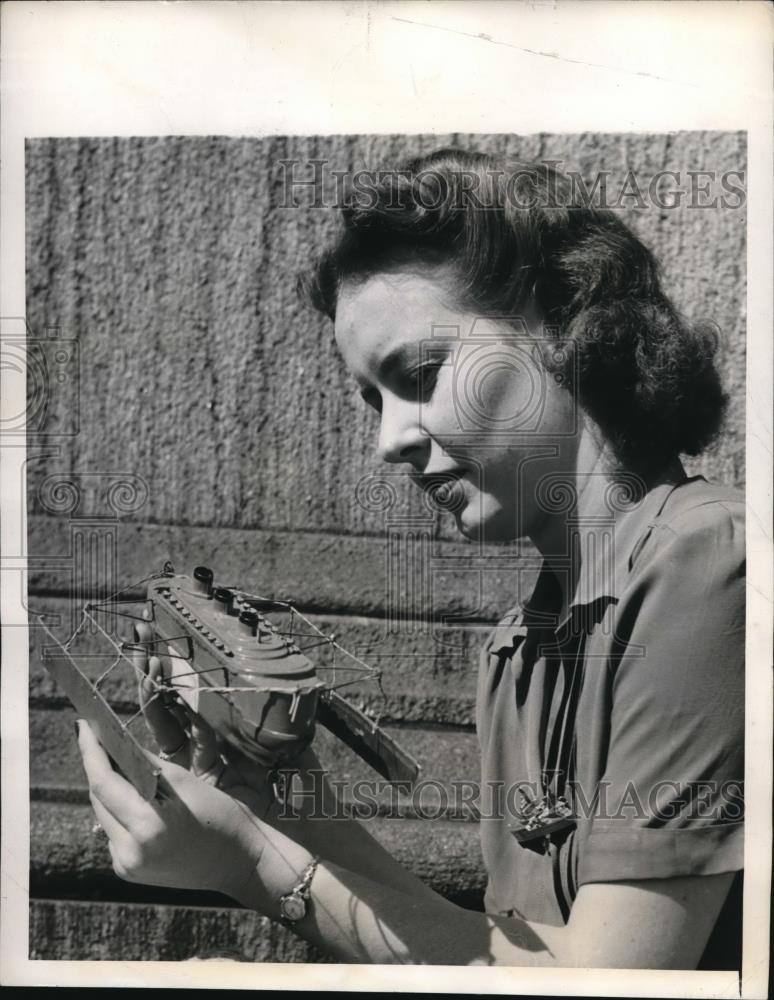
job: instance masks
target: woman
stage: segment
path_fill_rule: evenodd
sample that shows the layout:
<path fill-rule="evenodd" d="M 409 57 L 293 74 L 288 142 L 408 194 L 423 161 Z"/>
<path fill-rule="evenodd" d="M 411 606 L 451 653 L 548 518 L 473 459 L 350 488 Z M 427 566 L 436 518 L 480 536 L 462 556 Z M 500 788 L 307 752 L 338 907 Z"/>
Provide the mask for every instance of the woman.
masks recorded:
<path fill-rule="evenodd" d="M 334 320 L 336 343 L 365 400 L 381 414 L 379 451 L 386 462 L 406 463 L 415 482 L 454 514 L 462 535 L 486 542 L 528 537 L 544 559 L 534 594 L 503 619 L 482 652 L 476 722 L 482 754 L 482 844 L 489 877 L 485 914 L 463 910 L 435 894 L 402 867 L 353 820 L 282 817 L 264 774 L 232 756 L 221 758 L 212 733 L 194 716 L 186 729 L 149 695 L 160 664 L 153 657 L 142 698 L 163 758 L 164 798 L 149 805 L 113 769 L 87 725 L 80 726 L 80 742 L 96 815 L 108 834 L 115 871 L 131 881 L 220 891 L 278 920 L 344 962 L 692 968 L 697 965 L 742 863 L 744 576 L 744 506 L 738 493 L 686 476 L 677 456 L 698 453 L 717 431 L 724 406 L 708 331 L 687 327 L 662 293 L 653 256 L 613 214 L 584 206 L 567 181 L 542 164 L 507 164 L 483 155 L 445 149 L 353 193 L 341 232 L 305 284 L 313 302 Z M 308 790 L 316 759 L 308 753 L 298 780 Z"/>

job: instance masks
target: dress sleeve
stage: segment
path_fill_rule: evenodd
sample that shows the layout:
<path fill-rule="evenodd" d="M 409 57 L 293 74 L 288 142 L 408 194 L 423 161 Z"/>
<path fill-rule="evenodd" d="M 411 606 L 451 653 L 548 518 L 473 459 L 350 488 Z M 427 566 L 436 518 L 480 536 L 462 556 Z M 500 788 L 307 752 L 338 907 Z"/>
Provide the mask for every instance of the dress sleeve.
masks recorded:
<path fill-rule="evenodd" d="M 743 868 L 743 838 L 745 578 L 744 506 L 736 503 L 704 503 L 655 528 L 635 564 L 617 612 L 615 655 L 611 667 L 609 736 L 598 804 L 579 834 L 578 884 L 728 872 Z"/>

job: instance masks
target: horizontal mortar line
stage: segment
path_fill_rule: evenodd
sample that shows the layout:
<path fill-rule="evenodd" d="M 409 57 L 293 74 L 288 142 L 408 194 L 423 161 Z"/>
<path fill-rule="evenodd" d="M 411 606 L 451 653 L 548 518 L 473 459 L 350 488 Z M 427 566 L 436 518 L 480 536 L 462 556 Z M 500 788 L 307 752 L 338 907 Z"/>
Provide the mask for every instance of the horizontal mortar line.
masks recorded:
<path fill-rule="evenodd" d="M 382 721 L 393 727 L 405 730 L 471 733 L 475 735 L 475 723 L 466 723 L 446 722 L 434 720 L 421 721 L 397 719 L 389 721 L 386 716 L 382 716 Z M 457 703 L 466 707 L 472 707 L 475 700 L 471 695 L 468 701 L 461 700 Z"/>
<path fill-rule="evenodd" d="M 260 533 L 271 535 L 329 538 L 333 541 L 339 541 L 343 538 L 352 538 L 379 541 L 387 541 L 388 534 L 363 531 L 349 531 L 340 535 L 326 528 L 309 528 L 297 529 L 281 526 L 254 525 L 247 527 L 238 527 L 231 525 L 215 525 L 201 522 L 177 523 L 163 521 L 118 519 L 104 517 L 105 521 L 116 526 L 162 529 L 173 531 L 200 531 L 223 532 L 238 534 Z M 63 515 L 32 512 L 28 517 L 55 523 L 76 523 L 80 520 L 90 520 L 88 515 L 73 518 Z M 440 544 L 459 545 L 460 542 L 450 539 L 432 538 Z M 417 520 L 415 527 L 431 527 L 431 522 Z M 97 513 L 94 520 L 101 518 Z M 399 519 L 396 524 L 405 523 Z"/>
<path fill-rule="evenodd" d="M 388 533 L 348 531 L 340 534 L 325 528 L 316 529 L 310 528 L 298 529 L 279 526 L 275 527 L 265 526 L 237 527 L 226 525 L 214 525 L 205 523 L 177 524 L 168 522 L 120 520 L 105 518 L 105 522 L 120 527 L 158 528 L 174 532 L 192 530 L 241 534 L 262 533 L 266 535 L 273 535 L 330 539 L 332 543 L 338 544 L 349 539 L 366 540 L 387 543 L 392 539 Z M 491 551 L 479 552 L 479 558 L 492 558 L 496 552 L 537 556 L 536 549 L 524 543 L 518 543 L 510 553 L 507 545 L 491 544 Z M 30 513 L 27 518 L 42 522 L 77 524 L 80 519 L 41 513 Z M 434 536 L 429 539 L 435 545 L 465 549 L 466 543 L 456 539 L 450 539 Z M 394 527 L 420 528 L 426 525 L 423 521 L 414 522 L 408 514 L 405 518 L 396 518 Z M 462 550 L 459 557 L 465 557 L 466 553 Z M 85 514 L 82 520 L 90 520 Z M 474 548 L 474 543 L 470 543 L 470 549 Z M 93 519 L 98 520 L 99 515 L 95 515 Z"/>
<path fill-rule="evenodd" d="M 494 628 L 498 622 L 494 619 L 475 616 L 461 618 L 451 623 L 443 623 L 431 618 L 392 618 L 388 611 L 377 610 L 368 614 L 357 613 L 337 605 L 306 605 L 294 604 L 295 609 L 304 614 L 324 616 L 335 615 L 357 624 L 367 624 L 374 622 L 393 621 L 404 625 L 420 627 L 424 625 L 434 625 L 439 628 L 452 629 L 456 627 L 465 628 Z M 28 597 L 34 599 L 74 599 L 71 591 L 57 588 L 33 588 L 28 591 Z M 128 590 L 122 592 L 122 601 L 129 602 L 142 592 Z M 450 611 L 438 613 L 456 618 L 457 612 Z M 136 603 L 144 603 L 146 599 L 145 595 L 136 597 Z M 398 630 L 394 635 L 402 636 Z"/>
<path fill-rule="evenodd" d="M 81 878 L 59 879 L 59 886 L 46 885 L 41 878 L 41 885 L 32 884 L 29 898 L 33 903 L 67 904 L 79 906 L 121 906 L 142 908 L 152 906 L 160 906 L 197 912 L 210 912 L 214 910 L 233 910 L 247 913 L 254 912 L 259 919 L 269 920 L 255 911 L 251 911 L 226 896 L 213 898 L 212 902 L 205 902 L 200 898 L 207 892 L 186 891 L 196 899 L 191 902 L 184 894 L 186 890 L 166 889 L 119 881 L 118 876 L 112 876 L 109 880 L 103 877 L 98 888 L 91 887 Z M 467 909 L 483 911 L 483 888 L 474 882 L 452 887 L 445 894 L 446 898 L 458 902 Z M 87 895 L 90 888 L 93 895 Z M 43 892 L 38 894 L 40 888 Z"/>
<path fill-rule="evenodd" d="M 53 695 L 33 695 L 28 698 L 28 706 L 29 710 L 58 711 L 65 709 L 72 709 L 73 705 L 65 696 Z M 109 701 L 108 702 L 112 710 L 118 715 L 124 715 L 131 716 L 137 713 L 139 707 L 139 703 L 128 701 Z"/>
<path fill-rule="evenodd" d="M 153 887 L 141 886 L 135 883 L 126 883 L 134 898 L 109 897 L 104 894 L 104 889 L 100 888 L 98 894 L 90 897 L 85 894 L 88 889 L 81 880 L 73 880 L 74 884 L 69 889 L 64 885 L 59 894 L 52 894 L 51 886 L 46 886 L 46 895 L 38 895 L 32 890 L 29 898 L 32 903 L 63 903 L 86 906 L 102 905 L 109 906 L 125 906 L 142 908 L 149 906 L 159 906 L 198 911 L 210 911 L 214 909 L 239 910 L 244 909 L 239 904 L 227 897 L 208 905 L 201 902 L 192 903 L 179 896 L 175 890 L 168 890 L 169 896 L 153 892 Z M 143 892 L 146 888 L 151 891 Z"/>
<path fill-rule="evenodd" d="M 444 732 L 475 733 L 475 723 L 446 722 L 435 720 L 407 720 L 382 713 L 378 719 L 378 724 L 400 730 Z M 66 697 L 57 695 L 33 695 L 28 698 L 28 709 L 39 711 L 58 711 L 74 708 Z M 138 703 L 127 701 L 109 701 L 110 706 L 117 715 L 135 716 L 140 708 Z M 468 701 L 459 703 L 462 708 L 472 707 L 473 697 Z M 378 700 L 376 695 L 373 700 Z"/>
<path fill-rule="evenodd" d="M 436 814 L 429 804 L 426 811 L 431 815 L 426 815 L 411 802 L 397 802 L 392 808 L 386 803 L 376 803 L 374 815 L 369 814 L 368 819 L 386 819 L 409 820 L 424 822 L 445 822 L 471 824 L 479 824 L 480 815 L 475 807 L 465 810 L 458 808 L 447 807 Z M 47 785 L 30 785 L 30 802 L 84 806 L 90 806 L 89 792 L 86 786 Z M 343 810 L 350 816 L 353 810 L 354 802 L 351 795 L 345 795 L 343 802 Z"/>

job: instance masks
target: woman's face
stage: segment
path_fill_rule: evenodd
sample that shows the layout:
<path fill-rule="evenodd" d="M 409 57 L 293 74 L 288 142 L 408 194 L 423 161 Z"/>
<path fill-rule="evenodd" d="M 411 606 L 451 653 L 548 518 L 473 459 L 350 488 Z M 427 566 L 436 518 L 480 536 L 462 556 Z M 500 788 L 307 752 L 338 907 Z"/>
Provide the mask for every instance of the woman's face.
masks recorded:
<path fill-rule="evenodd" d="M 378 453 L 387 462 L 408 464 L 412 478 L 422 489 L 434 490 L 443 482 L 438 498 L 455 515 L 459 530 L 468 537 L 497 542 L 539 532 L 546 513 L 538 493 L 541 476 L 572 467 L 577 444 L 575 407 L 570 393 L 561 388 L 539 361 L 540 324 L 481 318 L 451 306 L 443 271 L 421 273 L 404 272 L 375 275 L 364 282 L 345 284 L 339 294 L 335 327 L 337 345 L 366 402 L 381 414 Z"/>

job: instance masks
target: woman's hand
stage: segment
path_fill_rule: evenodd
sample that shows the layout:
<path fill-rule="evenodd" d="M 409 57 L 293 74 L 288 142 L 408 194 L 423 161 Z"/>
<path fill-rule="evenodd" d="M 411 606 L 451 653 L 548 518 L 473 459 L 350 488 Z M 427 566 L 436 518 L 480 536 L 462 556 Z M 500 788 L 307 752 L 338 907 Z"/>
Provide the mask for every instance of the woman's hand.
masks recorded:
<path fill-rule="evenodd" d="M 139 687 L 139 699 L 145 722 L 161 751 L 160 758 L 186 768 L 203 781 L 229 793 L 247 806 L 260 819 L 269 819 L 276 806 L 268 769 L 237 754 L 232 748 L 220 746 L 216 735 L 204 719 L 182 702 L 168 709 L 161 698 L 163 674 L 160 658 L 153 656 L 149 660 Z"/>
<path fill-rule="evenodd" d="M 109 759 L 86 721 L 79 724 L 79 744 L 89 784 L 90 799 L 97 819 L 109 837 L 109 848 L 115 873 L 127 881 L 175 888 L 213 890 L 234 896 L 239 886 L 251 877 L 262 853 L 263 838 L 259 823 L 248 805 L 178 765 L 155 758 L 161 771 L 159 778 L 160 796 L 152 802 L 145 801 L 130 783 L 112 769 Z"/>
<path fill-rule="evenodd" d="M 170 712 L 157 696 L 161 664 L 155 657 L 150 660 L 147 676 L 141 683 L 140 698 L 146 721 L 163 752 L 161 757 L 148 754 L 159 769 L 159 794 L 153 802 L 146 802 L 128 781 L 113 770 L 109 759 L 87 723 L 79 723 L 79 744 L 88 781 L 90 797 L 97 818 L 109 837 L 109 847 L 116 875 L 128 881 L 177 888 L 215 890 L 239 899 L 248 881 L 252 883 L 266 843 L 266 825 L 275 807 L 266 771 L 255 765 L 248 768 L 229 762 L 219 752 L 215 735 L 201 718 L 190 712 L 190 732 L 186 732 L 180 711 Z"/>

